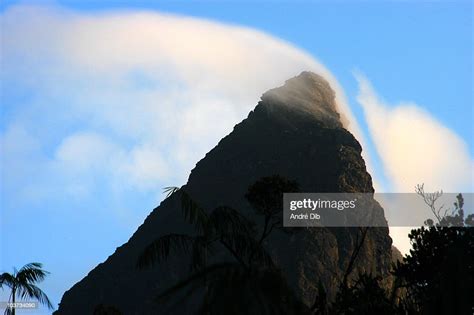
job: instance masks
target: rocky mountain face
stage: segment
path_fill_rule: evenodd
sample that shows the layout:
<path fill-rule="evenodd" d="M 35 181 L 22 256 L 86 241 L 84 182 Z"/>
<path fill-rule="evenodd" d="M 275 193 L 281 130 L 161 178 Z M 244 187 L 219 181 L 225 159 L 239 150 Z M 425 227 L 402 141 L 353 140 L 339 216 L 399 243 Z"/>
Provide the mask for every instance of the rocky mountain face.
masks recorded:
<path fill-rule="evenodd" d="M 353 135 L 344 128 L 334 100 L 334 92 L 323 78 L 313 73 L 303 72 L 298 76 L 287 81 L 284 86 L 266 92 L 254 110 L 211 150 L 193 169 L 184 188 L 204 209 L 213 209 L 224 204 L 249 215 L 254 212 L 244 197 L 248 187 L 260 178 L 277 174 L 298 182 L 302 192 L 373 192 L 371 176 L 367 172 L 361 153 L 362 148 Z M 172 197 L 165 200 L 153 210 L 129 241 L 64 294 L 57 314 L 91 314 L 98 304 L 112 305 L 125 314 L 159 314 L 168 312 L 152 301 L 154 296 L 186 276 L 189 272 L 188 261 L 182 257 L 176 257 L 151 269 L 137 270 L 135 266 L 138 257 L 146 246 L 157 237 L 171 233 L 189 233 L 194 230 L 182 218 L 180 200 Z M 330 297 L 334 295 L 357 241 L 358 228 L 308 228 L 292 235 L 276 230 L 265 243 L 265 247 L 283 271 L 291 287 L 309 306 L 313 303 L 319 280 L 323 283 Z M 356 262 L 354 274 L 365 272 L 387 276 L 392 260 L 391 239 L 388 234 L 388 228 L 371 228 Z M 181 300 L 177 297 L 173 314 L 192 314 L 197 300 L 183 296 Z"/>

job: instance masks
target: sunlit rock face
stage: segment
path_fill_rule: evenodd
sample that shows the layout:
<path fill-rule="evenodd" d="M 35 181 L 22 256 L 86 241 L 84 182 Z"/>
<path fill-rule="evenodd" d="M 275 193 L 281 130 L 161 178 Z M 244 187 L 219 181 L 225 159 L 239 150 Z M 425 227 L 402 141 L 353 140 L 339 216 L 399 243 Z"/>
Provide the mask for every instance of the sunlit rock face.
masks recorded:
<path fill-rule="evenodd" d="M 259 220 L 244 197 L 249 185 L 262 177 L 277 174 L 298 182 L 302 192 L 373 192 L 371 176 L 367 173 L 359 142 L 344 128 L 334 100 L 334 93 L 324 78 L 312 73 L 304 72 L 298 76 L 287 81 L 284 86 L 266 92 L 254 110 L 211 150 L 193 169 L 184 188 L 200 205 L 209 211 L 221 205 L 226 205 L 238 210 L 254 219 Z M 153 297 L 186 276 L 189 271 L 187 257 L 176 257 L 152 269 L 142 271 L 135 268 L 138 256 L 149 243 L 159 236 L 171 233 L 193 233 L 193 228 L 182 219 L 179 199 L 170 197 L 154 209 L 127 243 L 118 248 L 115 253 L 64 294 L 57 314 L 91 314 L 97 304 L 112 305 L 126 314 L 192 314 L 199 301 L 199 293 L 193 297 L 177 296 L 173 309 L 167 309 L 153 302 Z M 311 228 L 292 234 L 275 231 L 266 242 L 265 246 L 285 275 L 290 285 L 307 305 L 312 305 L 320 280 L 332 298 L 347 266 L 359 232 L 357 228 Z M 387 277 L 392 259 L 391 242 L 387 228 L 372 228 L 356 261 L 354 274 L 366 272 Z M 230 259 L 226 254 L 216 255 L 221 260 Z"/>

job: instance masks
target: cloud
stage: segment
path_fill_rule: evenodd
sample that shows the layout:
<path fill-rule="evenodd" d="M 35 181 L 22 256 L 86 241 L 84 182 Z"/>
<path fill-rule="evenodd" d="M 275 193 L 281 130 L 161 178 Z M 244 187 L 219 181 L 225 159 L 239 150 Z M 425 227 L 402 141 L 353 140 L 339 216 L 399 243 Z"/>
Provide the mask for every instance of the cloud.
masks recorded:
<path fill-rule="evenodd" d="M 147 145 L 142 145 L 144 146 L 134 148 L 130 153 L 129 162 L 121 164 L 125 166 L 124 167 L 123 171 L 126 176 L 135 183 L 135 185 L 143 189 L 147 189 L 149 187 L 154 187 L 157 182 L 164 178 L 168 178 L 171 172 L 171 170 L 166 161 L 164 160 L 162 152 L 151 146 Z"/>
<path fill-rule="evenodd" d="M 411 102 L 400 103 L 393 106 L 387 104 L 379 98 L 368 80 L 362 74 L 356 74 L 356 78 L 359 84 L 359 93 L 357 99 L 364 111 L 366 121 L 377 152 L 381 159 L 386 175 L 392 184 L 392 192 L 414 192 L 415 185 L 425 183 L 425 188 L 430 191 L 443 189 L 448 192 L 474 192 L 474 160 L 470 157 L 467 144 L 451 130 L 438 121 L 418 105 Z"/>
<path fill-rule="evenodd" d="M 110 163 L 110 158 L 115 155 L 116 155 L 119 150 L 114 144 L 110 143 L 103 137 L 97 134 L 91 133 L 80 133 L 71 135 L 64 139 L 57 149 L 56 152 L 56 160 L 59 164 L 63 165 L 65 170 L 73 172 L 77 172 L 81 173 L 89 171 L 98 172 L 108 163 Z"/>
<path fill-rule="evenodd" d="M 359 85 L 359 91 L 357 99 L 364 111 L 365 119 L 370 133 L 370 137 L 381 160 L 387 179 L 391 186 L 390 192 L 406 192 L 413 193 L 416 185 L 424 183 L 427 191 L 443 190 L 447 192 L 473 192 L 474 178 L 474 163 L 469 153 L 467 144 L 457 135 L 416 104 L 411 102 L 400 103 L 393 106 L 385 103 L 376 93 L 367 78 L 360 73 L 354 73 Z M 409 252 L 411 245 L 407 236 L 412 227 L 390 227 L 390 234 L 396 247 L 404 254 Z"/>
<path fill-rule="evenodd" d="M 262 93 L 304 70 L 312 70 L 324 76 L 335 90 L 340 111 L 351 123 L 348 127 L 362 143 L 362 136 L 337 81 L 325 67 L 311 56 L 288 43 L 253 29 L 193 18 L 148 11 L 120 11 L 93 13 L 77 12 L 49 6 L 12 6 L 1 15 L 2 33 L 1 79 L 4 84 L 5 133 L 15 126 L 36 143 L 36 154 L 29 156 L 19 151 L 5 150 L 9 162 L 19 161 L 42 170 L 35 181 L 25 174 L 11 174 L 4 179 L 11 192 L 17 187 L 28 187 L 35 199 L 62 191 L 73 196 L 87 196 L 100 187 L 125 190 L 136 189 L 157 194 L 163 186 L 183 184 L 195 163 L 253 109 Z M 10 168 L 8 162 L 1 167 Z"/>

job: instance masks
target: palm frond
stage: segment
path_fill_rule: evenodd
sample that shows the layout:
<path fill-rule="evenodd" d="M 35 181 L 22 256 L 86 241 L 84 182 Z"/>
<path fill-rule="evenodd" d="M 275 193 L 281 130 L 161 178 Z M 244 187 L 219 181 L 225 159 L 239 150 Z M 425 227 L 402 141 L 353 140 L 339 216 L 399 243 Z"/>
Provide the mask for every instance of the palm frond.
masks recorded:
<path fill-rule="evenodd" d="M 167 259 L 171 252 L 172 251 L 181 251 L 187 254 L 195 239 L 189 235 L 179 234 L 169 234 L 164 236 L 160 237 L 147 246 L 140 256 L 137 263 L 137 268 L 142 269 L 153 265 Z"/>
<path fill-rule="evenodd" d="M 166 198 L 168 198 L 173 194 L 180 190 L 180 188 L 175 186 L 170 186 L 163 188 L 163 192 L 166 194 Z"/>
<path fill-rule="evenodd" d="M 11 288 L 15 285 L 17 281 L 15 277 L 9 273 L 6 272 L 0 275 L 0 288 L 2 288 L 4 284 L 9 287 Z"/>
<path fill-rule="evenodd" d="M 26 264 L 17 272 L 19 273 L 25 270 L 30 269 L 37 268 L 35 269 L 40 269 L 42 268 L 42 264 L 37 262 L 34 262 Z"/>
<path fill-rule="evenodd" d="M 30 263 L 25 265 L 18 271 L 18 272 L 16 276 L 20 284 L 27 283 L 35 283 L 40 282 L 50 273 L 42 269 L 42 264 L 40 263 Z"/>
<path fill-rule="evenodd" d="M 9 307 L 6 307 L 4 313 L 4 315 L 11 315 L 15 314 L 13 312 L 13 308 Z"/>
<path fill-rule="evenodd" d="M 13 293 L 21 299 L 31 298 L 36 300 L 50 309 L 53 309 L 53 305 L 45 293 L 40 288 L 35 285 L 35 283 L 40 282 L 50 273 L 42 269 L 42 264 L 34 262 L 24 265 L 20 270 L 14 269 L 14 274 L 4 273 L 0 276 L 0 288 L 5 284 L 11 288 L 15 288 L 10 295 L 10 301 L 13 301 Z M 14 314 L 14 309 L 10 308 L 6 308 L 4 314 Z"/>
<path fill-rule="evenodd" d="M 198 205 L 188 193 L 182 188 L 177 187 L 173 186 L 163 188 L 165 194 L 167 198 L 174 194 L 179 194 L 181 205 L 182 211 L 186 221 L 187 221 L 191 224 L 194 224 L 197 231 L 202 232 L 207 228 L 208 220 L 208 216 L 206 211 Z"/>
<path fill-rule="evenodd" d="M 241 214 L 240 212 L 232 208 L 224 206 L 221 206 L 212 211 L 209 217 L 209 225 L 219 234 L 235 234 L 252 235 L 254 231 L 254 223 Z"/>
<path fill-rule="evenodd" d="M 49 309 L 53 309 L 53 306 L 51 302 L 45 293 L 38 287 L 33 284 L 20 284 L 17 289 L 18 295 L 19 295 L 21 299 L 30 298 L 32 298 L 38 300 L 41 304 L 47 306 Z"/>
<path fill-rule="evenodd" d="M 212 255 L 214 252 L 213 242 L 216 240 L 211 240 L 206 236 L 199 236 L 194 238 L 195 239 L 192 245 L 192 253 L 191 270 L 198 270 L 207 265 L 208 257 Z"/>
<path fill-rule="evenodd" d="M 232 251 L 239 257 L 243 260 L 250 260 L 249 263 L 253 264 L 258 263 L 263 266 L 271 267 L 275 266 L 271 257 L 262 245 L 256 240 L 252 236 L 244 234 L 227 234 L 221 236 L 221 241 L 228 249 Z"/>
<path fill-rule="evenodd" d="M 13 315 L 13 308 L 11 307 L 6 307 L 4 313 L 4 315 Z M 13 300 L 13 291 L 11 291 L 8 299 L 8 302 L 12 302 Z"/>
<path fill-rule="evenodd" d="M 203 232 L 207 227 L 209 218 L 207 212 L 196 203 L 193 199 L 187 192 L 180 188 L 179 193 L 180 193 L 182 210 L 185 218 L 189 223 L 194 225 L 198 233 Z"/>

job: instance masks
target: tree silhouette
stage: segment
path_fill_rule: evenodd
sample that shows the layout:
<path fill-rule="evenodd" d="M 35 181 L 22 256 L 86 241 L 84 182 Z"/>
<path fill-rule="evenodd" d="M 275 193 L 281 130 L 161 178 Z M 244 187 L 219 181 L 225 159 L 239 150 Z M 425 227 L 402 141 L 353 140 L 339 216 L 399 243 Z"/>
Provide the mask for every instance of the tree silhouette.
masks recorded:
<path fill-rule="evenodd" d="M 415 190 L 422 198 L 436 218 L 436 223 L 431 220 L 424 221 L 427 226 L 412 230 L 409 235 L 412 245 L 411 253 L 404 257 L 403 261 L 398 261 L 393 267 L 394 283 L 390 291 L 386 290 L 380 283 L 380 278 L 367 274 L 360 274 L 355 282 L 351 283 L 347 282 L 348 276 L 352 270 L 351 266 L 354 259 L 351 259 L 334 301 L 329 304 L 325 298 L 325 292 L 321 285 L 318 291 L 318 295 L 312 308 L 316 314 L 471 314 L 474 307 L 474 215 L 464 216 L 464 200 L 461 194 L 458 194 L 452 211 L 437 206 L 437 200 L 443 195 L 442 191 L 429 194 L 424 191 L 423 185 L 418 185 Z M 353 252 L 352 257 L 357 257 L 357 246 Z M 362 232 L 367 232 L 366 228 L 362 228 Z"/>
<path fill-rule="evenodd" d="M 47 296 L 36 284 L 37 283 L 43 281 L 46 276 L 50 273 L 42 269 L 42 264 L 34 262 L 25 265 L 19 270 L 14 269 L 13 275 L 6 272 L 0 275 L 0 286 L 3 290 L 4 285 L 10 288 L 11 292 L 9 300 L 10 303 L 16 303 L 16 299 L 17 297 L 23 300 L 27 298 L 35 299 L 42 304 L 47 306 L 49 309 L 53 309 L 52 304 Z M 4 314 L 15 314 L 15 307 L 6 307 Z"/>
<path fill-rule="evenodd" d="M 269 177 L 265 177 L 256 182 L 248 188 L 248 191 L 245 196 L 246 198 L 256 211 L 256 213 L 264 216 L 264 225 L 259 241 L 260 245 L 266 237 L 271 233 L 274 228 L 282 228 L 282 217 L 281 213 L 283 208 L 283 193 L 299 192 L 299 185 L 294 181 L 289 180 L 277 175 Z"/>
<path fill-rule="evenodd" d="M 473 305 L 474 279 L 474 254 L 473 215 L 464 216 L 464 201 L 462 195 L 458 194 L 452 213 L 436 207 L 436 202 L 443 192 L 427 195 L 422 186 L 418 186 L 417 191 L 434 214 L 437 222 L 426 220 L 427 227 L 412 230 L 409 236 L 413 247 L 409 254 L 393 266 L 394 283 L 390 291 L 381 284 L 381 278 L 368 274 L 359 274 L 357 280 L 349 281 L 355 262 L 364 243 L 369 227 L 360 228 L 351 257 L 342 278 L 334 301 L 328 301 L 323 285 L 319 283 L 317 295 L 311 309 L 303 304 L 288 285 L 284 276 L 265 249 L 265 243 L 271 233 L 281 228 L 282 192 L 298 192 L 298 185 L 277 175 L 261 179 L 249 187 L 245 196 L 256 212 L 262 219 L 260 225 L 230 207 L 219 207 L 210 212 L 202 208 L 182 189 L 174 187 L 166 189 L 168 196 L 180 197 L 184 219 L 194 226 L 195 234 L 168 234 L 157 239 L 147 246 L 137 261 L 137 268 L 147 268 L 168 259 L 171 254 L 182 253 L 190 256 L 191 275 L 161 293 L 156 300 L 162 302 L 179 291 L 186 290 L 188 295 L 199 290 L 204 293 L 198 313 L 207 314 L 241 314 L 245 313 L 268 314 L 471 314 Z M 232 259 L 223 261 L 215 260 L 218 247 L 225 250 Z"/>
<path fill-rule="evenodd" d="M 189 295 L 202 288 L 205 292 L 199 312 L 205 314 L 240 314 L 245 313 L 268 314 L 304 314 L 310 310 L 295 296 L 281 272 L 263 246 L 264 242 L 275 228 L 281 227 L 282 198 L 284 192 L 296 192 L 299 186 L 294 182 L 276 175 L 263 178 L 249 187 L 246 197 L 258 215 L 263 216 L 262 228 L 255 222 L 244 216 L 238 211 L 229 207 L 219 207 L 211 211 L 207 211 L 199 206 L 183 188 L 171 187 L 165 189 L 169 196 L 176 195 L 180 198 L 184 219 L 194 226 L 196 235 L 170 234 L 160 237 L 147 246 L 137 261 L 137 268 L 146 268 L 166 260 L 173 253 L 189 254 L 191 258 L 190 268 L 193 274 L 158 295 L 157 300 L 163 302 L 168 297 L 186 288 Z M 217 247 L 221 247 L 232 257 L 232 261 L 217 262 L 212 260 Z"/>
<path fill-rule="evenodd" d="M 472 214 L 464 219 L 464 200 L 460 193 L 454 203 L 454 211 L 450 214 L 436 216 L 438 223 L 431 221 L 426 222 L 428 226 L 413 230 L 409 235 L 412 245 L 410 253 L 404 257 L 403 262 L 397 262 L 394 273 L 400 282 L 399 286 L 405 290 L 403 301 L 407 308 L 419 313 L 440 314 L 471 314 L 474 306 L 473 294 L 474 290 L 474 234 Z M 434 201 L 431 208 L 437 209 Z M 428 195 L 427 200 L 432 200 Z M 441 213 L 436 209 L 435 213 Z"/>

